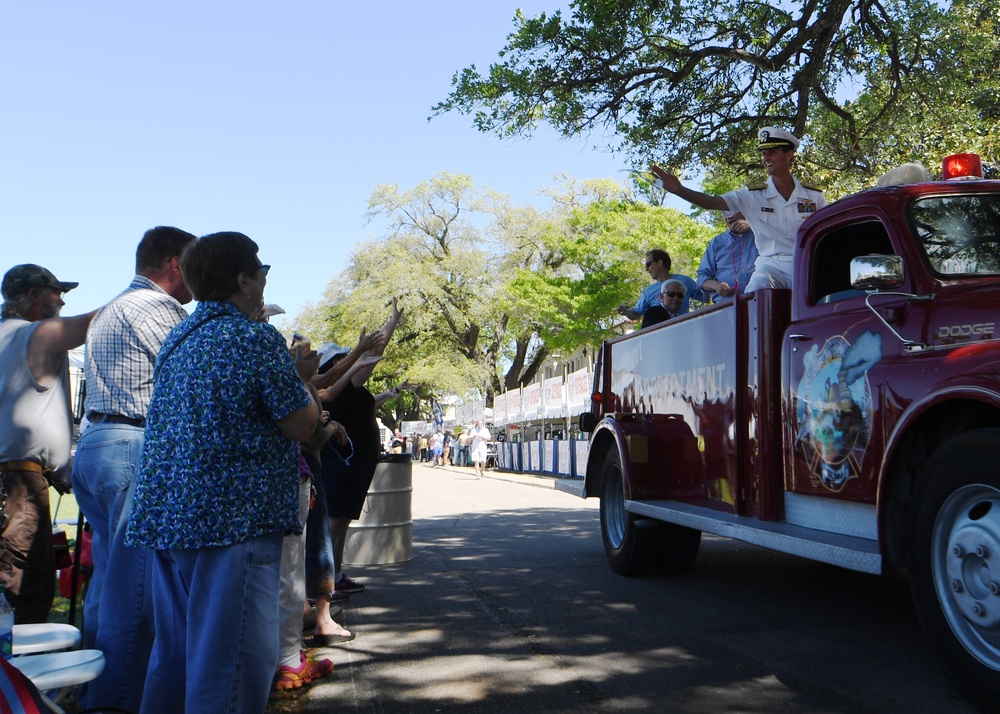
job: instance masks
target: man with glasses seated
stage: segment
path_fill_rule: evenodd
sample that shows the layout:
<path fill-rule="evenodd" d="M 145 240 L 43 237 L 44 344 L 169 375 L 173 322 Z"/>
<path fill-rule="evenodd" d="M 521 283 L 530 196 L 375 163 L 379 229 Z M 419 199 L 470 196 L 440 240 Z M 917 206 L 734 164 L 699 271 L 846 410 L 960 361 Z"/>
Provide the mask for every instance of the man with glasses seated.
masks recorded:
<path fill-rule="evenodd" d="M 699 298 L 701 294 L 695 285 L 694 280 L 686 276 L 671 274 L 671 259 L 668 253 L 661 249 L 651 249 L 645 256 L 645 269 L 655 282 L 646 287 L 642 292 L 635 306 L 630 308 L 626 303 L 619 306 L 616 311 L 630 320 L 640 320 L 648 310 L 658 304 L 662 281 L 669 279 L 680 281 L 685 290 L 685 297 L 680 308 L 680 314 L 686 314 L 689 309 L 689 297 Z"/>
<path fill-rule="evenodd" d="M 681 315 L 681 308 L 687 292 L 685 286 L 680 280 L 672 278 L 662 283 L 658 299 L 659 304 L 649 308 L 643 316 L 641 328 L 645 328 L 668 320 Z"/>

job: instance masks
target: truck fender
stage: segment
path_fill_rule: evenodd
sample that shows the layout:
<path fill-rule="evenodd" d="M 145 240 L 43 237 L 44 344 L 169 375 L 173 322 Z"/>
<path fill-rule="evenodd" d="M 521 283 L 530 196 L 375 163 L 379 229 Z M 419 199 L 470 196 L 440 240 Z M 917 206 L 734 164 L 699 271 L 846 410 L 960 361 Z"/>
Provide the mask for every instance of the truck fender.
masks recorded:
<path fill-rule="evenodd" d="M 941 420 L 932 416 L 933 412 L 959 402 L 975 402 L 996 414 L 996 424 L 1000 425 L 1000 393 L 985 386 L 971 386 L 966 384 L 946 387 L 924 395 L 907 406 L 888 435 L 878 473 L 877 512 L 881 550 L 893 563 L 900 564 L 909 524 L 900 520 L 892 520 L 893 514 L 902 513 L 899 504 L 910 498 L 923 463 L 912 463 L 910 453 L 911 435 L 924 433 L 929 430 L 935 436 L 935 443 L 929 444 L 921 437 L 921 446 L 928 448 L 925 461 L 938 446 L 966 428 L 953 419 Z M 970 411 L 964 406 L 962 412 Z"/>
<path fill-rule="evenodd" d="M 585 477 L 585 494 L 587 498 L 600 496 L 601 486 L 601 470 L 605 455 L 610 448 L 618 450 L 622 471 L 622 477 L 626 489 L 625 498 L 631 498 L 631 483 L 628 453 L 625 434 L 620 425 L 612 416 L 606 416 L 598 424 L 592 433 Z"/>

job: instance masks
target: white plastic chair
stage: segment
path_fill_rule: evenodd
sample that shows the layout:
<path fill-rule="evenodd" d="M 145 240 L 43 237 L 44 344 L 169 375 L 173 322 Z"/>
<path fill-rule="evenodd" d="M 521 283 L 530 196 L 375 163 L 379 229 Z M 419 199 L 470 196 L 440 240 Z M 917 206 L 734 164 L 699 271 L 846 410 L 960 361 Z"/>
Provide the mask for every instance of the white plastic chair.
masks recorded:
<path fill-rule="evenodd" d="M 37 623 L 35 624 L 15 624 L 13 628 L 13 644 L 12 651 L 14 656 L 63 650 L 75 647 L 81 642 L 82 637 L 79 629 L 69 624 L 53 623 Z"/>
<path fill-rule="evenodd" d="M 12 658 L 9 662 L 31 680 L 40 691 L 47 706 L 53 714 L 65 714 L 64 710 L 57 704 L 64 697 L 70 688 L 92 680 L 101 674 L 105 665 L 105 659 L 101 650 L 77 650 L 66 652 L 52 652 L 36 654 L 28 654 Z"/>

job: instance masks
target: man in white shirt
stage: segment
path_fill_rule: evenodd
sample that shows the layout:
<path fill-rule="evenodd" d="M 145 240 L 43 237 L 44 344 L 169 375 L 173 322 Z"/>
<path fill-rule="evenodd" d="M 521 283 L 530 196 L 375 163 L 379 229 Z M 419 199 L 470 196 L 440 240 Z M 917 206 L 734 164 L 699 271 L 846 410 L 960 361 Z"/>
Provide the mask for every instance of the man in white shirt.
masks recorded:
<path fill-rule="evenodd" d="M 471 455 L 474 465 L 477 479 L 485 478 L 483 469 L 487 459 L 488 451 L 488 444 L 491 438 L 490 432 L 485 427 L 482 420 L 479 420 L 469 434 L 471 442 Z"/>
<path fill-rule="evenodd" d="M 759 255 L 755 263 L 754 273 L 746 287 L 746 292 L 752 292 L 760 288 L 792 288 L 792 261 L 797 230 L 804 220 L 827 204 L 821 188 L 808 184 L 804 184 L 792 175 L 790 170 L 799 140 L 789 132 L 772 127 L 765 127 L 758 132 L 758 148 L 761 153 L 761 162 L 768 175 L 767 183 L 753 185 L 717 196 L 700 192 L 684 187 L 676 176 L 656 166 L 652 169 L 664 189 L 704 209 L 743 213 L 753 231 Z"/>

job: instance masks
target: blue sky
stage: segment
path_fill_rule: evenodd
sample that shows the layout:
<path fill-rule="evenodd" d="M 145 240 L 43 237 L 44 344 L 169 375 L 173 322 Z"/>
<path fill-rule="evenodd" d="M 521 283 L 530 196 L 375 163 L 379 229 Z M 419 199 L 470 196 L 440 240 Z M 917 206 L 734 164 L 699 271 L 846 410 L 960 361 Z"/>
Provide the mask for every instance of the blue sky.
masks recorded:
<path fill-rule="evenodd" d="M 0 136 L 0 273 L 23 261 L 44 264 L 61 279 L 81 282 L 66 298 L 65 316 L 97 308 L 124 288 L 133 273 L 135 246 L 147 227 L 173 224 L 199 235 L 221 230 L 241 230 L 259 243 L 261 260 L 272 265 L 265 298 L 294 314 L 308 301 L 318 301 L 327 282 L 342 269 L 355 243 L 381 230 L 363 221 L 367 198 L 378 183 L 397 183 L 405 189 L 444 170 L 469 173 L 477 184 L 508 193 L 516 202 L 548 205 L 536 192 L 563 171 L 577 178 L 624 178 L 625 160 L 594 149 L 582 140 L 565 141 L 544 128 L 533 139 L 509 142 L 475 132 L 468 117 L 449 115 L 426 122 L 433 104 L 447 97 L 453 72 L 474 63 L 482 69 L 497 58 L 518 5 L 507 0 L 366 3 L 181 0 L 154 3 L 118 1 L 7 3 L 0 15 Z M 522 2 L 527 15 L 558 8 L 560 2 Z"/>

